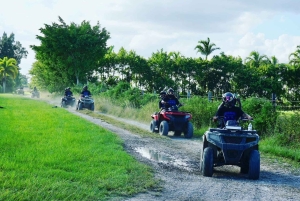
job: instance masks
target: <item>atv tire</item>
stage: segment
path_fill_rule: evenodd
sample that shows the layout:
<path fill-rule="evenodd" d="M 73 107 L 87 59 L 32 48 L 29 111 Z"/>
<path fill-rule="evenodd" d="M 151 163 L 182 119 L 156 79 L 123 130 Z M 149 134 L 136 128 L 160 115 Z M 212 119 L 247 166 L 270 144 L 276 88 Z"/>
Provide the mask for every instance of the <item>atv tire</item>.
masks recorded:
<path fill-rule="evenodd" d="M 61 107 L 66 108 L 67 106 L 66 107 L 66 102 L 64 101 L 61 102 Z"/>
<path fill-rule="evenodd" d="M 94 104 L 95 103 L 91 104 L 89 109 L 92 111 L 94 111 Z"/>
<path fill-rule="evenodd" d="M 259 179 L 260 171 L 260 155 L 258 151 L 259 150 L 253 150 L 250 152 L 249 163 L 249 167 L 248 178 L 254 180 L 255 180 Z"/>
<path fill-rule="evenodd" d="M 212 177 L 213 173 L 213 164 L 214 164 L 213 162 L 214 158 L 213 153 L 213 149 L 210 147 L 206 147 L 203 152 L 202 159 L 201 157 L 202 162 L 201 167 L 203 175 L 203 176 Z"/>
<path fill-rule="evenodd" d="M 193 136 L 193 126 L 191 122 L 188 122 L 186 130 L 185 129 L 184 134 L 185 138 L 192 138 Z"/>
<path fill-rule="evenodd" d="M 79 102 L 81 103 L 78 103 L 78 110 L 82 110 L 83 108 L 83 103 Z"/>
<path fill-rule="evenodd" d="M 168 135 L 169 127 L 168 122 L 166 121 L 162 121 L 160 124 L 159 129 L 159 133 L 160 135 L 164 135 L 164 136 Z"/>
<path fill-rule="evenodd" d="M 150 124 L 150 130 L 152 133 L 156 133 L 159 132 L 155 129 L 156 127 L 156 121 L 154 120 L 152 120 Z"/>

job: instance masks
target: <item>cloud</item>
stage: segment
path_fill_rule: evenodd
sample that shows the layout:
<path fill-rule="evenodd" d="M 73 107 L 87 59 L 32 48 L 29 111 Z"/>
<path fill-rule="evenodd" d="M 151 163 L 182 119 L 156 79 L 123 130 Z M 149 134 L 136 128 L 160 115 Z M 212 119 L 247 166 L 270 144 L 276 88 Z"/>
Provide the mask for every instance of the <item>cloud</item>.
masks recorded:
<path fill-rule="evenodd" d="M 106 28 L 111 36 L 107 44 L 115 46 L 115 51 L 122 47 L 128 50 L 134 50 L 138 54 L 144 57 L 148 57 L 157 50 L 174 51 L 180 52 L 187 57 L 197 57 L 202 56 L 194 50 L 199 40 L 206 40 L 208 36 L 221 50 L 215 51 L 214 54 L 218 54 L 223 51 L 227 54 L 244 58 L 248 56 L 250 52 L 255 50 L 268 56 L 276 56 L 280 62 L 287 62 L 288 55 L 295 50 L 300 41 L 298 34 L 291 35 L 298 32 L 296 23 L 300 13 L 300 1 L 290 0 L 275 0 L 271 2 L 258 0 L 247 1 L 233 0 L 212 0 L 208 1 L 200 0 L 187 0 L 183 1 L 165 0 L 155 0 L 147 1 L 129 0 L 125 1 L 115 0 L 38 0 L 11 0 L 5 2 L 5 7 L 13 9 L 13 16 L 11 9 L 2 9 L 0 17 L 0 32 L 15 33 L 15 41 L 19 41 L 29 51 L 28 59 L 23 59 L 21 65 L 22 73 L 26 74 L 34 61 L 34 53 L 28 45 L 39 44 L 35 37 L 40 34 L 39 29 L 58 20 L 59 15 L 68 25 L 72 22 L 79 24 L 84 20 L 89 21 L 94 26 L 99 21 L 102 28 Z M 287 30 L 293 30 L 289 32 L 274 27 L 278 21 Z"/>

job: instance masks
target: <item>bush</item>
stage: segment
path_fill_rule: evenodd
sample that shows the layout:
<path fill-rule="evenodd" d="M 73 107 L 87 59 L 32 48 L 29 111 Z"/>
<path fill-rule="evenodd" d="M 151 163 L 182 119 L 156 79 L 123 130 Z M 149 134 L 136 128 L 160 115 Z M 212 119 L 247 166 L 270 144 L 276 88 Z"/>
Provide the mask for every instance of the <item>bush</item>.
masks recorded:
<path fill-rule="evenodd" d="M 245 112 L 254 118 L 253 125 L 254 127 L 259 133 L 262 136 L 273 133 L 275 127 L 278 114 L 269 100 L 261 98 L 249 98 L 242 102 L 242 107 L 244 112 Z"/>
<path fill-rule="evenodd" d="M 299 147 L 300 139 L 300 132 L 299 134 L 300 127 L 300 123 L 299 119 L 300 117 L 300 113 L 298 112 L 291 112 L 287 113 L 281 113 L 277 120 L 274 135 L 280 145 L 284 146 L 295 147 L 293 148 Z"/>

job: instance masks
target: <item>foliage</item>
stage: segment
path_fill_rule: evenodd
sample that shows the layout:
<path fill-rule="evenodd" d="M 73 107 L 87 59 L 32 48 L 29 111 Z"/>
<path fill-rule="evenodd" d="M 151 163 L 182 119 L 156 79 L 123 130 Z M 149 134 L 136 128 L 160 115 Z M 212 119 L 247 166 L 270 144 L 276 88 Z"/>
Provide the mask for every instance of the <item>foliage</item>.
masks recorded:
<path fill-rule="evenodd" d="M 261 136 L 273 134 L 278 114 L 275 110 L 274 106 L 273 106 L 269 100 L 261 98 L 248 98 L 242 102 L 242 107 L 244 111 L 254 118 L 253 126 L 258 131 Z"/>
<path fill-rule="evenodd" d="M 31 45 L 30 47 L 36 52 L 36 59 L 41 63 L 33 68 L 36 68 L 30 72 L 34 76 L 40 76 L 48 79 L 43 83 L 41 83 L 44 88 L 49 88 L 51 92 L 55 86 L 61 90 L 66 85 L 71 85 L 75 83 L 78 85 L 79 83 L 88 81 L 87 78 L 92 76 L 97 68 L 97 63 L 105 54 L 107 50 L 106 43 L 110 37 L 105 28 L 100 29 L 100 25 L 98 21 L 97 25 L 92 27 L 89 22 L 84 21 L 79 25 L 72 23 L 68 25 L 59 17 L 59 23 L 53 23 L 50 25 L 45 24 L 45 27 L 40 29 L 43 36 L 37 36 L 37 39 L 41 41 L 41 46 Z"/>
<path fill-rule="evenodd" d="M 17 67 L 21 62 L 21 58 L 26 58 L 28 53 L 26 49 L 23 47 L 19 41 L 15 41 L 15 37 L 14 33 L 11 33 L 8 37 L 5 31 L 2 36 L 2 39 L 0 36 L 0 58 L 8 57 L 9 58 L 13 58 L 16 60 L 17 64 L 16 63 Z"/>
<path fill-rule="evenodd" d="M 4 94 L 6 91 L 6 87 L 7 79 L 11 77 L 11 78 L 15 79 L 19 72 L 18 71 L 17 61 L 13 58 L 4 57 L 2 60 L 0 57 L 0 78 L 2 78 L 3 82 L 3 90 Z M 13 89 L 12 87 L 10 91 L 13 91 Z"/>
<path fill-rule="evenodd" d="M 295 148 L 300 148 L 300 132 L 299 134 L 300 126 L 300 120 L 299 122 L 300 117 L 300 113 L 298 112 L 295 112 L 291 113 L 281 113 L 277 120 L 276 125 L 275 131 L 275 135 L 278 141 L 278 144 L 282 146 L 287 146 Z"/>

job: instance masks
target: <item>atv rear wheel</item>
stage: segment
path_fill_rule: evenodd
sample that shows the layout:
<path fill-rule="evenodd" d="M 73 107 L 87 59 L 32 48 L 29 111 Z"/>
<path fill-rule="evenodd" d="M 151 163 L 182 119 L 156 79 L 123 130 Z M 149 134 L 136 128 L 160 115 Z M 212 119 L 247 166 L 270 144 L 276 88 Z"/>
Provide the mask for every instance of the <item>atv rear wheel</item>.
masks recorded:
<path fill-rule="evenodd" d="M 213 149 L 210 147 L 206 147 L 203 152 L 201 160 L 202 160 L 201 168 L 203 175 L 203 176 L 212 177 L 213 173 Z"/>
<path fill-rule="evenodd" d="M 193 136 L 193 126 L 191 122 L 188 122 L 186 130 L 185 129 L 184 134 L 185 138 L 192 138 Z"/>
<path fill-rule="evenodd" d="M 155 129 L 156 127 L 156 121 L 154 120 L 152 120 L 150 124 L 150 130 L 152 133 L 156 133 L 159 132 Z"/>
<path fill-rule="evenodd" d="M 169 127 L 168 122 L 167 121 L 163 121 L 160 123 L 159 130 L 159 134 L 162 135 L 166 135 L 164 136 L 168 135 Z"/>
<path fill-rule="evenodd" d="M 61 107 L 66 108 L 66 102 L 64 101 L 61 102 Z"/>
<path fill-rule="evenodd" d="M 259 179 L 260 171 L 260 152 L 259 154 L 258 150 L 253 150 L 250 152 L 249 163 L 249 167 L 248 178 L 254 180 L 255 180 Z"/>

